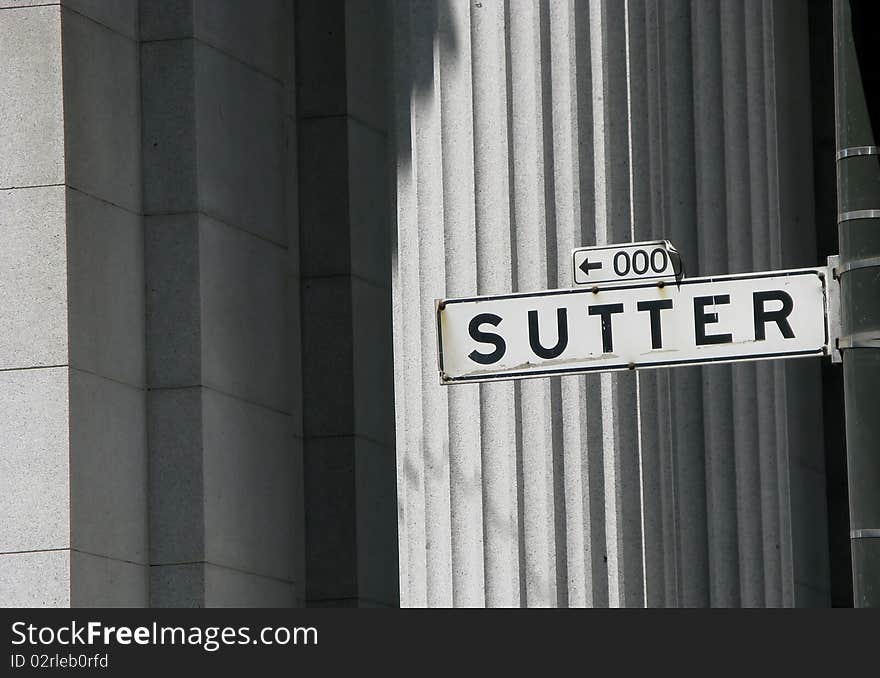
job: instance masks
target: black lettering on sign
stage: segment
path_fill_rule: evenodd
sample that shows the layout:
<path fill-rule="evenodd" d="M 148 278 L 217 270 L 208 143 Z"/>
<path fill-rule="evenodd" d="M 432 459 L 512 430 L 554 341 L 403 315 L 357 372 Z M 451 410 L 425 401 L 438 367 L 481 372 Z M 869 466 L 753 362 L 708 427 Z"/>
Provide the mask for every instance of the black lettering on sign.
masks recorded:
<path fill-rule="evenodd" d="M 625 251 L 619 251 L 614 255 L 613 262 L 613 266 L 615 273 L 619 276 L 625 276 L 629 273 L 630 267 L 630 259 L 628 253 Z"/>
<path fill-rule="evenodd" d="M 718 322 L 718 313 L 706 313 L 704 309 L 709 305 L 722 305 L 730 303 L 730 295 L 717 295 L 715 296 L 694 297 L 694 304 L 695 338 L 696 345 L 704 345 L 730 343 L 732 342 L 732 334 L 706 335 L 706 325 Z"/>
<path fill-rule="evenodd" d="M 662 339 L 660 310 L 671 309 L 673 305 L 672 299 L 662 299 L 660 300 L 643 301 L 637 303 L 637 311 L 648 311 L 650 314 L 650 322 L 652 342 L 652 349 L 658 349 L 662 348 Z"/>
<path fill-rule="evenodd" d="M 528 310 L 529 340 L 532 351 L 538 356 L 545 359 L 552 359 L 560 356 L 567 346 L 568 341 L 567 322 L 567 310 L 564 308 L 557 308 L 557 342 L 555 346 L 551 348 L 545 348 L 541 345 L 540 340 L 538 324 L 538 314 L 537 310 Z"/>
<path fill-rule="evenodd" d="M 651 252 L 651 267 L 654 272 L 660 274 L 666 269 L 668 262 L 668 256 L 665 249 L 657 247 Z M 659 254 L 660 256 L 660 263 L 658 264 L 655 257 Z"/>
<path fill-rule="evenodd" d="M 488 324 L 497 327 L 503 319 L 495 314 L 487 313 L 481 313 L 472 318 L 469 324 L 469 333 L 472 339 L 481 343 L 488 343 L 495 346 L 495 350 L 490 353 L 481 353 L 475 350 L 470 353 L 468 357 L 473 361 L 480 364 L 487 365 L 497 362 L 502 358 L 506 350 L 506 343 L 500 335 L 488 332 L 484 332 L 479 329 L 481 324 Z"/>
<path fill-rule="evenodd" d="M 793 301 L 789 294 L 781 290 L 769 290 L 771 291 L 753 292 L 753 299 L 755 340 L 766 340 L 766 323 L 775 321 L 785 339 L 794 338 L 794 333 L 787 319 L 793 309 Z M 764 304 L 768 301 L 779 301 L 782 305 L 780 309 L 775 311 L 767 311 Z"/>
<path fill-rule="evenodd" d="M 645 250 L 639 249 L 633 253 L 631 261 L 632 263 L 632 269 L 635 274 L 640 275 L 647 273 L 650 263 L 648 254 Z M 639 262 L 639 255 L 641 255 L 642 263 L 640 266 Z"/>
<path fill-rule="evenodd" d="M 611 314 L 623 313 L 623 304 L 607 304 L 603 305 L 596 305 L 589 308 L 588 314 L 591 316 L 597 315 L 601 316 L 602 339 L 603 347 L 603 353 L 611 353 L 613 350 L 613 344 Z"/>

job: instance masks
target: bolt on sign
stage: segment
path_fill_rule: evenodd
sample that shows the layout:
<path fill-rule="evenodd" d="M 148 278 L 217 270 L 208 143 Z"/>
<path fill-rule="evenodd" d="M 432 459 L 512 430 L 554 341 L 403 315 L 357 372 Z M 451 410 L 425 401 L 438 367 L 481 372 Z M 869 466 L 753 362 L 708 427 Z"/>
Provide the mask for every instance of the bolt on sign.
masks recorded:
<path fill-rule="evenodd" d="M 704 364 L 708 363 L 827 355 L 829 348 L 829 327 L 827 317 L 827 267 L 683 279 L 675 283 L 635 281 L 582 288 L 439 300 L 436 309 L 441 384 L 449 384 L 619 370 Z"/>

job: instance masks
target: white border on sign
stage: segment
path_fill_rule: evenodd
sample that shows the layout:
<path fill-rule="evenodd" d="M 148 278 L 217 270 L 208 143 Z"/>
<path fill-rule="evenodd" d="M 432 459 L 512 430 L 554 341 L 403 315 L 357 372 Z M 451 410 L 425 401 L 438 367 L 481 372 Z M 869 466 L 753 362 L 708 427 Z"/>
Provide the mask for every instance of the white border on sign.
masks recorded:
<path fill-rule="evenodd" d="M 444 376 L 442 337 L 440 315 L 444 308 L 450 304 L 532 297 L 554 296 L 589 293 L 584 287 L 447 299 L 435 300 L 435 313 L 438 347 L 438 366 L 441 385 L 489 382 L 503 380 L 516 380 L 542 377 L 620 371 L 633 371 L 642 369 L 765 360 L 784 358 L 808 357 L 828 355 L 829 348 L 828 317 L 828 267 L 791 269 L 740 274 L 731 274 L 684 279 L 671 285 L 694 284 L 729 280 L 744 280 L 805 275 L 816 275 L 822 281 L 825 336 L 824 347 L 815 350 L 744 355 L 651 363 L 608 365 L 592 368 L 587 367 L 535 369 L 524 372 L 501 372 L 489 375 L 482 374 L 457 377 Z M 599 289 L 632 289 L 656 287 L 658 282 L 631 283 L 626 284 L 607 282 L 594 286 Z"/>

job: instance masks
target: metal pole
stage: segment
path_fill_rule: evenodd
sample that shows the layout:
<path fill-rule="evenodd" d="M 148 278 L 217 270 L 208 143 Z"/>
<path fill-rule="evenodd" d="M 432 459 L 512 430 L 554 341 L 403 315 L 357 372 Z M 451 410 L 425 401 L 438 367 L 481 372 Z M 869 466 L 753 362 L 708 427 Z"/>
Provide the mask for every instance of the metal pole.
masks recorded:
<path fill-rule="evenodd" d="M 858 607 L 880 607 L 880 157 L 878 149 L 878 100 L 880 93 L 877 79 L 880 63 L 872 54 L 879 47 L 871 40 L 877 33 L 880 12 L 876 0 L 834 0 L 834 40 L 838 213 L 840 257 L 836 275 L 840 278 L 842 335 L 839 344 L 843 358 L 854 605 Z"/>

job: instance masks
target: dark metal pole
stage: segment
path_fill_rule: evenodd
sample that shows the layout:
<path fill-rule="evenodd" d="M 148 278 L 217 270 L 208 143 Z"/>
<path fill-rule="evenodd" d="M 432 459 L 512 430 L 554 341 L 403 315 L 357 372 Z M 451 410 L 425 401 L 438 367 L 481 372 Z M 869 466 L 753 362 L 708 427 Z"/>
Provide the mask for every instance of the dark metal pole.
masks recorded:
<path fill-rule="evenodd" d="M 840 278 L 842 335 L 839 341 L 843 359 L 854 603 L 856 607 L 880 607 L 880 157 L 878 149 L 878 109 L 880 62 L 877 58 L 880 13 L 877 0 L 834 0 L 834 40 L 838 213 L 840 257 L 836 274 Z"/>

